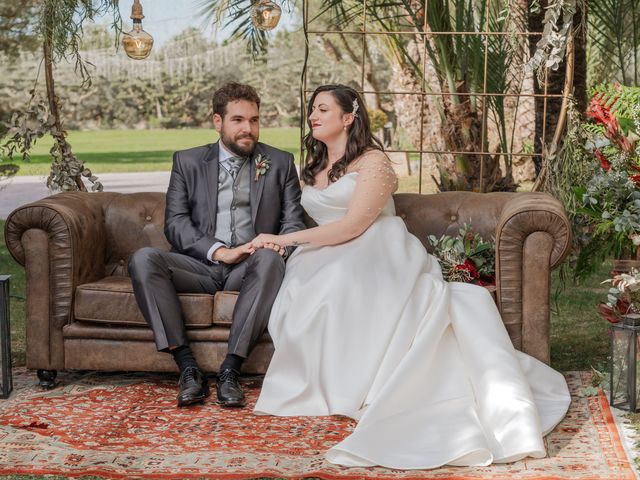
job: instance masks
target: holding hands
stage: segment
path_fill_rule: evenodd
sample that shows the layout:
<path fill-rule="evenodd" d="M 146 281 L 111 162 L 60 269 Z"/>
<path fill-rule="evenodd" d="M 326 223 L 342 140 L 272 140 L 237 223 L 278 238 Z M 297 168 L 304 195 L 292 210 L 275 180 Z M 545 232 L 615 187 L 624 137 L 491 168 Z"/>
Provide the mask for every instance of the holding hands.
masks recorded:
<path fill-rule="evenodd" d="M 222 262 L 230 265 L 239 263 L 257 250 L 253 247 L 251 242 L 232 248 L 222 247 L 218 248 L 213 254 L 212 259 L 213 261 Z"/>
<path fill-rule="evenodd" d="M 270 234 L 263 234 L 258 235 L 254 240 L 246 245 L 250 245 L 255 250 L 261 248 L 266 248 L 271 249 L 282 256 L 285 254 L 285 245 L 281 236 Z"/>
<path fill-rule="evenodd" d="M 233 248 L 221 247 L 214 251 L 212 260 L 225 263 L 230 265 L 239 263 L 259 249 L 264 248 L 273 250 L 283 257 L 285 253 L 285 244 L 281 236 L 270 234 L 259 234 L 255 239 L 250 242 L 238 246 Z"/>

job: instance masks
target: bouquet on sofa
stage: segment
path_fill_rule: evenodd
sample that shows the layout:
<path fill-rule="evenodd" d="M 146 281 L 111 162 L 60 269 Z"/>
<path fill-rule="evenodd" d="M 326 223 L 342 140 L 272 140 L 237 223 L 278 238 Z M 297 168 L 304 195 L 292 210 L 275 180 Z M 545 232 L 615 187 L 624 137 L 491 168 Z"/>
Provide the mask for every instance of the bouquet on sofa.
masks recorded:
<path fill-rule="evenodd" d="M 471 283 L 483 286 L 495 284 L 495 243 L 485 241 L 479 234 L 474 232 L 471 227 L 465 224 L 459 231 L 459 235 L 455 237 L 444 235 L 439 238 L 432 235 L 428 237 L 429 242 L 433 249 L 433 253 L 440 263 L 444 279 L 450 282 L 458 282 Z"/>
<path fill-rule="evenodd" d="M 633 313 L 637 314 L 640 313 L 640 270 L 633 268 L 629 273 L 619 273 L 601 283 L 611 283 L 607 298 L 607 302 L 599 305 L 600 314 L 607 320 L 612 323 L 616 323 L 620 321 L 622 316 Z"/>

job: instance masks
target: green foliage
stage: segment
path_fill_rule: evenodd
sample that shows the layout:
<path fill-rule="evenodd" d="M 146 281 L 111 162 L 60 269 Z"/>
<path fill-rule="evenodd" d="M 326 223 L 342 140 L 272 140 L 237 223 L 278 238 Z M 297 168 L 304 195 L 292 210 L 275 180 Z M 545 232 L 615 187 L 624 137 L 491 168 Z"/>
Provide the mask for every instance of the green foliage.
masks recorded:
<path fill-rule="evenodd" d="M 610 108 L 612 113 L 616 115 L 622 126 L 636 130 L 636 133 L 640 134 L 640 127 L 633 126 L 634 118 L 640 114 L 640 86 L 634 87 L 615 84 L 600 84 L 591 89 L 592 96 L 598 95 L 601 101 L 606 107 Z M 625 125 L 622 124 L 626 121 Z"/>
<path fill-rule="evenodd" d="M 267 52 L 267 48 L 269 35 L 267 32 L 257 29 L 250 20 L 249 14 L 251 7 L 255 0 L 221 0 L 215 1 L 201 0 L 199 4 L 199 14 L 203 19 L 203 23 L 209 24 L 213 24 L 217 27 L 223 25 L 229 25 L 234 26 L 231 35 L 231 40 L 241 40 L 246 42 L 248 50 L 255 60 Z M 291 10 L 294 2 L 285 0 L 280 2 L 287 10 Z"/>
<path fill-rule="evenodd" d="M 82 44 L 83 25 L 86 20 L 94 21 L 95 17 L 111 13 L 113 17 L 112 26 L 116 33 L 116 46 L 121 29 L 122 23 L 119 10 L 118 0 L 42 0 L 36 31 L 46 44 L 50 45 L 54 63 L 63 60 L 72 60 L 75 64 L 76 72 L 80 75 L 84 83 L 90 82 L 90 71 L 87 64 L 83 60 L 80 53 L 80 48 Z"/>
<path fill-rule="evenodd" d="M 569 108 L 568 131 L 557 159 L 551 166 L 551 184 L 546 188 L 564 203 L 571 220 L 574 236 L 574 254 L 572 260 L 575 278 L 584 278 L 596 270 L 608 257 L 628 258 L 635 253 L 640 224 L 640 195 L 638 171 L 639 161 L 636 140 L 627 135 L 618 124 L 619 113 L 630 112 L 638 116 L 633 89 L 623 89 L 619 86 L 609 87 L 603 86 L 595 89 L 589 113 L 596 119 L 596 123 L 584 122 L 572 103 Z"/>
<path fill-rule="evenodd" d="M 34 17 L 37 13 L 37 8 L 40 0 L 3 0 L 0 4 L 0 54 L 6 55 L 9 60 L 16 60 L 22 52 L 32 51 L 37 48 L 38 43 L 33 31 L 34 23 Z"/>
<path fill-rule="evenodd" d="M 640 68 L 638 55 L 640 55 L 640 0 L 598 0 L 589 2 L 588 10 L 589 35 L 588 40 L 588 76 L 590 84 L 608 83 L 616 81 L 628 85 L 640 86 Z"/>
<path fill-rule="evenodd" d="M 39 101 L 30 103 L 25 110 L 14 112 L 10 120 L 7 124 L 7 129 L 4 135 L 8 140 L 2 145 L 0 145 L 1 161 L 7 159 L 12 160 L 15 153 L 20 153 L 23 160 L 29 161 L 29 153 L 31 149 L 35 144 L 37 140 L 41 138 L 49 132 L 53 125 L 53 120 L 44 102 Z"/>
<path fill-rule="evenodd" d="M 386 125 L 388 121 L 388 117 L 383 111 L 379 110 L 368 110 L 369 120 L 370 120 L 371 130 L 375 132 L 381 129 Z"/>

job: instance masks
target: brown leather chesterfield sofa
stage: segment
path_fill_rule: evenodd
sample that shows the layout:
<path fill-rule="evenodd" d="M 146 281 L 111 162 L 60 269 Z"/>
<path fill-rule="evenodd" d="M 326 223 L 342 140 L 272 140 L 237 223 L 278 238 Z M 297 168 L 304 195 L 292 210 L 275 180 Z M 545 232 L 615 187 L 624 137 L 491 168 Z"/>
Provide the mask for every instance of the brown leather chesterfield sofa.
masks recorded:
<path fill-rule="evenodd" d="M 114 371 L 175 371 L 176 367 L 170 356 L 156 351 L 151 332 L 138 309 L 127 272 L 128 259 L 135 250 L 144 246 L 170 248 L 163 234 L 165 196 L 161 193 L 61 193 L 21 207 L 11 213 L 5 225 L 6 242 L 13 259 L 25 266 L 27 282 L 26 343 L 27 368 L 37 369 L 41 385 L 46 388 L 53 386 L 57 369 Z M 497 246 L 497 285 L 495 297 L 504 322 L 515 347 L 545 362 L 549 363 L 550 291 L 550 270 L 563 260 L 570 247 L 570 226 L 562 206 L 548 195 L 536 193 L 493 193 L 450 192 L 430 195 L 395 194 L 396 211 L 405 221 L 409 230 L 425 243 L 428 235 L 455 234 L 464 223 L 470 224 L 485 238 L 495 237 Z M 214 295 L 198 294 L 180 294 L 192 347 L 202 367 L 214 372 L 226 354 L 226 343 L 236 292 L 219 292 Z M 245 365 L 245 372 L 264 373 L 273 349 L 266 334 Z"/>

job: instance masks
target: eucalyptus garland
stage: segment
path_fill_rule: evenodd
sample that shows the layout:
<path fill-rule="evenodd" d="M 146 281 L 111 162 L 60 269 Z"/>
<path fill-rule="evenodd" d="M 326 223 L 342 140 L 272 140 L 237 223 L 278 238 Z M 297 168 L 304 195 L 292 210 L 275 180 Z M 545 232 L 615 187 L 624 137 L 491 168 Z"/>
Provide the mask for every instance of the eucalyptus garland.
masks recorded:
<path fill-rule="evenodd" d="M 536 52 L 525 66 L 535 72 L 541 81 L 546 69 L 557 70 L 564 60 L 568 42 L 570 38 L 574 17 L 579 7 L 582 12 L 586 11 L 585 0 L 550 0 L 545 8 L 544 25 L 543 31 L 540 39 L 536 45 Z M 542 8 L 539 0 L 534 0 L 531 7 L 531 11 L 538 11 Z"/>

